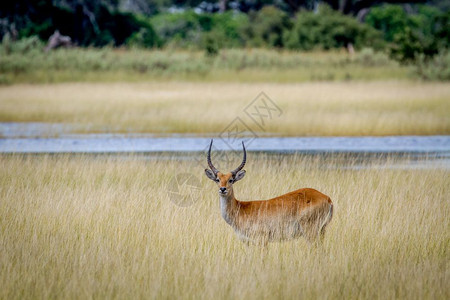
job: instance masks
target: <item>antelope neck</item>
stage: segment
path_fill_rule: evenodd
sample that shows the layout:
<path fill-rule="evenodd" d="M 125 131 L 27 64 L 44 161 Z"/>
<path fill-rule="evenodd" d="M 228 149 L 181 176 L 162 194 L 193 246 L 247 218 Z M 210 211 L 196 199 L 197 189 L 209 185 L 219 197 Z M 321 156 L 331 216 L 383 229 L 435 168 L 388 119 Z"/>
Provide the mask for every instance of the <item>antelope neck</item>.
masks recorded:
<path fill-rule="evenodd" d="M 238 202 L 234 196 L 234 194 L 233 190 L 231 190 L 228 195 L 219 195 L 220 202 L 221 214 L 224 219 L 228 224 L 232 225 L 234 222 L 237 215 L 239 209 L 239 205 Z"/>

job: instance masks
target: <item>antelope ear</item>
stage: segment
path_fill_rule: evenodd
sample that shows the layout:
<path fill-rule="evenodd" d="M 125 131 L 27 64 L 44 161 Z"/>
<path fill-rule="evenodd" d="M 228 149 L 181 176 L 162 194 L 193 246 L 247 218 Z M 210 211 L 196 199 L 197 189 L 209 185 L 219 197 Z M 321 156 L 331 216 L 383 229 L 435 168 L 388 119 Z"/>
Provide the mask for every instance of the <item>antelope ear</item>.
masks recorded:
<path fill-rule="evenodd" d="M 241 170 L 239 171 L 238 171 L 236 175 L 234 177 L 234 182 L 241 180 L 245 176 L 246 172 L 245 170 Z"/>
<path fill-rule="evenodd" d="M 215 174 L 210 170 L 209 169 L 205 169 L 205 173 L 208 178 L 214 181 L 216 181 L 216 179 L 217 179 Z"/>

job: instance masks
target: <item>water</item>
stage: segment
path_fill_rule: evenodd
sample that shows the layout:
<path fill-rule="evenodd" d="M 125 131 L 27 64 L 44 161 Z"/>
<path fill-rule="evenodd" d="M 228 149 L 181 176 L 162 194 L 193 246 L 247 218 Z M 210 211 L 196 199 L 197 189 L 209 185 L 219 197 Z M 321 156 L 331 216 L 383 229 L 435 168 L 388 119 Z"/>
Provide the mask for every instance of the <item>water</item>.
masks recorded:
<path fill-rule="evenodd" d="M 248 151 L 279 152 L 303 152 L 307 153 L 322 152 L 359 152 L 382 153 L 398 152 L 405 153 L 439 153 L 445 156 L 450 156 L 450 136 L 391 136 L 387 137 L 280 137 L 245 139 L 234 139 L 236 140 L 214 138 L 214 150 L 241 150 L 240 142 L 245 141 Z M 210 138 L 198 137 L 134 137 L 96 134 L 98 135 L 79 135 L 75 137 L 45 138 L 8 138 L 0 139 L 0 152 L 7 153 L 50 153 L 83 152 L 87 153 L 112 152 L 192 152 L 203 151 L 209 146 Z"/>
<path fill-rule="evenodd" d="M 59 124 L 27 123 L 0 123 L 0 153 L 160 153 L 194 153 L 203 152 L 207 150 L 211 138 L 188 135 L 174 135 L 162 137 L 150 134 L 73 134 L 70 127 Z M 450 169 L 450 136 L 399 136 L 377 137 L 263 137 L 253 138 L 247 137 L 242 139 L 222 138 L 217 134 L 214 138 L 214 151 L 225 150 L 242 151 L 241 141 L 244 141 L 248 152 L 324 154 L 342 153 L 347 154 L 354 154 L 360 157 L 367 154 L 374 155 L 387 155 L 392 154 L 413 156 L 417 162 L 416 166 L 423 167 L 421 159 L 426 158 L 428 167 L 442 167 Z"/>
<path fill-rule="evenodd" d="M 0 137 L 4 138 L 33 137 L 41 137 L 58 136 L 71 133 L 75 126 L 59 123 L 52 123 L 30 122 L 25 123 L 9 122 L 0 122 Z"/>

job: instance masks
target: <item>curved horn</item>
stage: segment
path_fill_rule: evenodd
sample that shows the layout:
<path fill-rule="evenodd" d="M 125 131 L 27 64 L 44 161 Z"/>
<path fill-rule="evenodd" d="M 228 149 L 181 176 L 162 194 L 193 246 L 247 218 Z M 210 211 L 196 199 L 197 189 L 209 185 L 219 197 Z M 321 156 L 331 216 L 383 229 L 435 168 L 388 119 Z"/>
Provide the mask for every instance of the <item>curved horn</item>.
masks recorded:
<path fill-rule="evenodd" d="M 239 167 L 232 171 L 231 172 L 233 175 L 234 176 L 241 170 L 242 170 L 245 165 L 246 161 L 246 151 L 245 147 L 244 142 L 242 142 L 243 150 L 244 151 L 243 160 Z"/>
<path fill-rule="evenodd" d="M 212 163 L 211 158 L 211 150 L 213 141 L 211 138 L 211 142 L 210 144 L 208 153 L 207 157 L 207 161 L 209 166 L 211 170 L 216 176 L 219 171 L 219 170 L 216 169 Z"/>

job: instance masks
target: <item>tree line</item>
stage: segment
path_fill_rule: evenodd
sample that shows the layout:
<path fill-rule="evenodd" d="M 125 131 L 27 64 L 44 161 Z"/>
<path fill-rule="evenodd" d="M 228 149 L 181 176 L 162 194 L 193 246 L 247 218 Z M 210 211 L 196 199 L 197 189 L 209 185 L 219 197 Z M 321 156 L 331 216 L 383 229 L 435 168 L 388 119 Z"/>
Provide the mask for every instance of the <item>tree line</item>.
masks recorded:
<path fill-rule="evenodd" d="M 45 42 L 57 29 L 61 34 L 69 36 L 74 44 L 80 46 L 121 46 L 151 48 L 158 47 L 193 49 L 204 49 L 208 55 L 215 55 L 221 48 L 248 47 L 257 47 L 299 50 L 329 49 L 346 47 L 359 48 L 368 47 L 378 50 L 387 50 L 395 58 L 401 61 L 413 61 L 420 56 L 431 57 L 440 52 L 448 49 L 450 35 L 449 31 L 450 25 L 449 1 L 414 1 L 340 0 L 222 0 L 211 2 L 196 0 L 58 0 L 49 1 L 35 0 L 20 0 L 16 1 L 3 1 L 0 5 L 0 38 L 13 40 L 36 35 Z"/>

